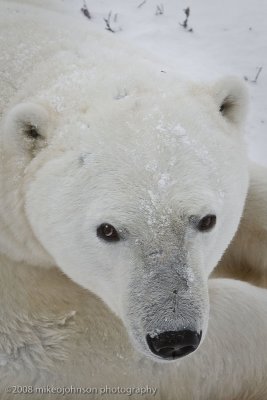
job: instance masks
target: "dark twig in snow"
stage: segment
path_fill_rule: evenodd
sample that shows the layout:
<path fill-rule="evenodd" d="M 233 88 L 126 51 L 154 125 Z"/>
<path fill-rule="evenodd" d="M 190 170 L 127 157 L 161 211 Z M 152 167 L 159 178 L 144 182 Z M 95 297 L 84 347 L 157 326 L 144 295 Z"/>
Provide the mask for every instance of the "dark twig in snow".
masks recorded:
<path fill-rule="evenodd" d="M 155 15 L 163 15 L 164 11 L 164 7 L 163 4 L 159 4 L 161 5 L 157 5 Z"/>
<path fill-rule="evenodd" d="M 116 30 L 115 30 L 111 27 L 110 22 L 112 14 L 112 11 L 110 11 L 107 18 L 104 18 L 105 24 L 106 24 L 106 28 L 105 29 L 113 33 L 116 33 Z M 117 21 L 117 14 L 115 14 L 116 18 L 114 16 L 114 20 L 116 23 L 115 18 Z"/>
<path fill-rule="evenodd" d="M 188 19 L 190 15 L 190 9 L 189 7 L 185 9 L 184 8 L 184 12 L 186 16 L 186 17 L 183 23 L 182 24 L 180 23 L 181 26 L 185 29 L 187 29 L 188 25 Z"/>
<path fill-rule="evenodd" d="M 259 76 L 262 71 L 263 67 L 261 66 L 262 67 L 258 67 L 258 70 L 254 79 L 252 80 L 251 80 L 246 76 L 244 76 L 244 80 L 248 81 L 252 83 L 256 84 Z"/>
<path fill-rule="evenodd" d="M 137 7 L 138 8 L 140 8 L 145 4 L 147 0 L 143 0 Z"/>
<path fill-rule="evenodd" d="M 84 1 L 83 7 L 81 8 L 81 12 L 83 13 L 86 18 L 90 19 L 92 18 L 87 6 L 86 2 Z"/>
<path fill-rule="evenodd" d="M 263 68 L 264 67 L 259 67 L 255 78 L 252 82 L 255 83 L 257 83 L 258 78 Z"/>
<path fill-rule="evenodd" d="M 189 32 L 193 32 L 193 29 L 192 28 L 188 28 L 188 21 L 190 14 L 190 9 L 188 6 L 185 10 L 184 8 L 184 12 L 186 17 L 183 23 L 180 23 L 180 24 L 183 28 Z"/>

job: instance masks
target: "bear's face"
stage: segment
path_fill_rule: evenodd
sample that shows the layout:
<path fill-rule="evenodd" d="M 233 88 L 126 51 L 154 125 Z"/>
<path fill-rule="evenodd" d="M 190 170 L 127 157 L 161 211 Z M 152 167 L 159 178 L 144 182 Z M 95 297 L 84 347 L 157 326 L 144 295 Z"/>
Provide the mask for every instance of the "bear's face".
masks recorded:
<path fill-rule="evenodd" d="M 244 146 L 239 130 L 245 107 L 245 95 L 240 84 L 230 79 L 219 83 L 212 88 L 188 88 L 178 96 L 177 107 L 173 107 L 175 95 L 162 99 L 148 109 L 146 99 L 140 103 L 126 98 L 103 118 L 76 111 L 72 120 L 67 114 L 53 115 L 50 110 L 39 104 L 19 104 L 8 114 L 6 129 L 13 138 L 13 144 L 24 134 L 23 149 L 27 164 L 23 180 L 24 209 L 34 235 L 59 267 L 76 282 L 99 296 L 122 320 L 136 347 L 142 352 L 155 359 L 175 359 L 194 351 L 206 334 L 209 310 L 208 291 L 208 278 L 236 231 L 244 205 L 248 182 L 248 176 Z M 184 343 L 178 344 L 181 337 Z"/>

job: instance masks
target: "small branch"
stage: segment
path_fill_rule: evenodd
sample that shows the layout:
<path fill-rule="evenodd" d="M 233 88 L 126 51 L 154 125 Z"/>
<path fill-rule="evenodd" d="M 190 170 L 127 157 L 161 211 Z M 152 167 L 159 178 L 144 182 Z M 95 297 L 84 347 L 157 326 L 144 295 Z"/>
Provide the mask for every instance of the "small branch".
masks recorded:
<path fill-rule="evenodd" d="M 161 5 L 157 5 L 155 15 L 163 15 L 164 13 L 164 8 L 163 4 L 159 4 Z"/>
<path fill-rule="evenodd" d="M 106 25 L 105 29 L 113 33 L 117 32 L 112 28 L 111 29 L 110 21 L 112 13 L 112 11 L 110 11 L 107 18 L 104 18 L 105 23 Z"/>
<path fill-rule="evenodd" d="M 257 83 L 258 78 L 263 68 L 264 67 L 259 67 L 255 78 L 252 82 L 255 83 Z"/>
<path fill-rule="evenodd" d="M 252 80 L 250 79 L 246 76 L 244 76 L 244 80 L 247 81 L 251 82 L 252 83 L 256 84 L 260 74 L 262 71 L 263 67 L 261 66 L 262 67 L 258 67 L 258 70 L 254 79 Z"/>
<path fill-rule="evenodd" d="M 147 0 L 143 0 L 137 7 L 138 8 L 140 8 L 145 4 Z"/>
<path fill-rule="evenodd" d="M 190 9 L 188 6 L 185 10 L 184 8 L 184 12 L 186 16 L 186 17 L 183 23 L 182 24 L 180 23 L 181 26 L 185 29 L 187 29 L 188 25 L 188 19 L 190 15 Z"/>
<path fill-rule="evenodd" d="M 90 19 L 92 18 L 87 6 L 86 1 L 84 0 L 84 3 L 82 9 L 81 7 L 81 11 L 86 18 Z"/>
<path fill-rule="evenodd" d="M 185 14 L 186 17 L 183 23 L 180 23 L 180 24 L 183 28 L 189 32 L 193 32 L 193 29 L 192 28 L 188 28 L 188 21 L 190 14 L 190 9 L 188 6 L 187 8 L 183 10 Z"/>

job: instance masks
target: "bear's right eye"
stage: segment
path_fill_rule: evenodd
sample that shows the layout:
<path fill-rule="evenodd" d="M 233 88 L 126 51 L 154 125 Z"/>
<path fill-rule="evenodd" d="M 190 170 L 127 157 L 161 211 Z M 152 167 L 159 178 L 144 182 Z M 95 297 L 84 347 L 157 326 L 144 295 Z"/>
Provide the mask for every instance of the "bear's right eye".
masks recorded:
<path fill-rule="evenodd" d="M 97 236 L 102 239 L 109 242 L 113 241 L 113 242 L 121 240 L 120 239 L 120 237 L 116 229 L 111 225 L 107 223 L 102 223 L 97 229 Z"/>

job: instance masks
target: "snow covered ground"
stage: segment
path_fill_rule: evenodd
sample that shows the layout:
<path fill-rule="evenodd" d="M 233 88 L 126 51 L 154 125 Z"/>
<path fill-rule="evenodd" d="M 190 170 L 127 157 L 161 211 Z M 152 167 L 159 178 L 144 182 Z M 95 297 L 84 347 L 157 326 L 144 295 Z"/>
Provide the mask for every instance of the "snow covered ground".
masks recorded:
<path fill-rule="evenodd" d="M 251 104 L 247 127 L 247 140 L 250 157 L 259 162 L 267 165 L 267 21 L 267 0 L 113 0 L 79 0 L 61 0 L 69 11 L 77 14 L 77 18 L 87 18 L 89 24 L 97 25 L 100 29 L 104 29 L 108 26 L 104 20 L 109 18 L 111 35 L 119 35 L 160 57 L 165 64 L 174 66 L 192 79 L 201 80 L 212 80 L 224 75 L 236 75 L 246 80 L 250 91 Z M 185 19 L 184 11 L 188 6 L 190 10 L 187 30 L 182 25 Z M 86 17 L 80 10 L 85 4 L 92 19 Z M 257 81 L 253 82 L 258 74 Z"/>

